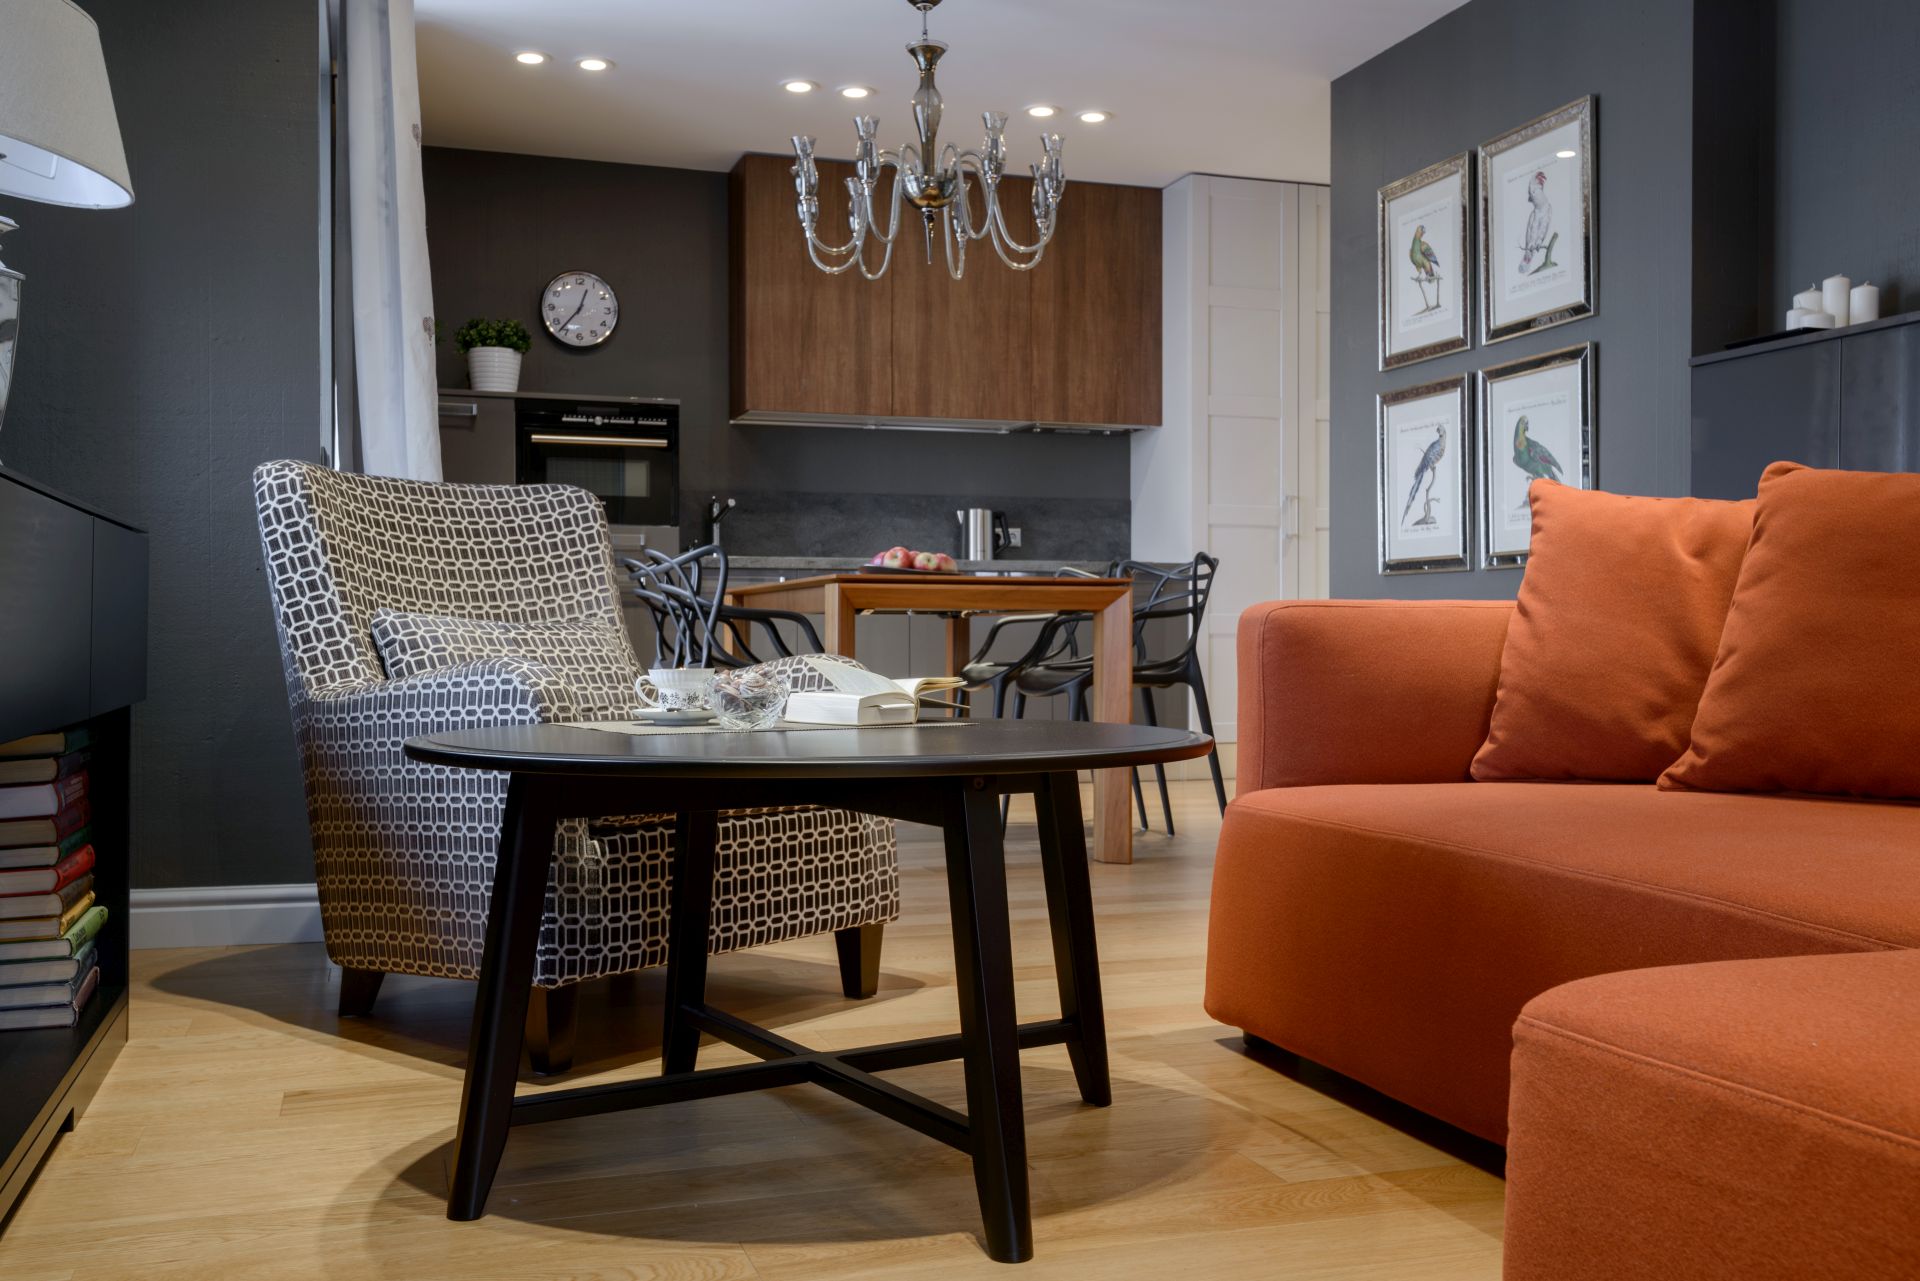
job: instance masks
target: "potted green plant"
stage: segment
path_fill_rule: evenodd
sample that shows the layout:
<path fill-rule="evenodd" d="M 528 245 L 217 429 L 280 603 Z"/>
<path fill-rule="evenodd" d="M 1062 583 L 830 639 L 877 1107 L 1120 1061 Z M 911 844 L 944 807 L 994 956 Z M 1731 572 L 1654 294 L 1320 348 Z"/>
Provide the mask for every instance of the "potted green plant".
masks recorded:
<path fill-rule="evenodd" d="M 476 318 L 470 320 L 459 329 L 455 337 L 457 347 L 466 355 L 472 389 L 478 391 L 512 392 L 517 390 L 523 354 L 529 350 L 531 343 L 529 332 L 519 321 L 511 319 L 491 320 Z"/>

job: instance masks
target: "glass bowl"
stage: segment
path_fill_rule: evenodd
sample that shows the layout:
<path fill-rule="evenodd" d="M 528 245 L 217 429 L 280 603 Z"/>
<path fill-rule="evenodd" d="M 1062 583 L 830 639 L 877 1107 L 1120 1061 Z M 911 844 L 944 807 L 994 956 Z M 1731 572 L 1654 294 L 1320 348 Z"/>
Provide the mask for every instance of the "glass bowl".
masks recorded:
<path fill-rule="evenodd" d="M 789 683 L 777 673 L 756 668 L 746 668 L 720 674 L 712 684 L 710 706 L 719 724 L 728 730 L 760 730 L 775 724 L 783 715 L 790 693 Z"/>

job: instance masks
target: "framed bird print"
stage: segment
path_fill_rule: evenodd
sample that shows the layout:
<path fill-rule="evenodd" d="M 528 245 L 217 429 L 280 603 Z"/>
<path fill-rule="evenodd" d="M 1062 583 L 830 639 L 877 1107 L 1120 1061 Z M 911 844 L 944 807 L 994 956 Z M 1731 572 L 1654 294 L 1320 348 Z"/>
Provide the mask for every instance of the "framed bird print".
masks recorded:
<path fill-rule="evenodd" d="M 1469 487 L 1468 433 L 1470 409 L 1465 375 L 1382 394 L 1378 397 L 1380 573 L 1393 574 L 1464 570 L 1469 568 L 1468 529 Z"/>
<path fill-rule="evenodd" d="M 1481 426 L 1480 489 L 1483 512 L 1482 562 L 1487 569 L 1524 567 L 1530 546 L 1531 518 L 1529 487 L 1538 478 L 1586 489 L 1595 487 L 1595 345 L 1588 343 L 1489 367 L 1480 374 Z"/>
<path fill-rule="evenodd" d="M 1595 99 L 1589 95 L 1482 145 L 1479 154 L 1479 199 L 1482 342 L 1491 343 L 1595 314 Z"/>
<path fill-rule="evenodd" d="M 1469 155 L 1464 152 L 1378 190 L 1379 369 L 1386 370 L 1469 347 L 1468 233 L 1469 217 Z"/>

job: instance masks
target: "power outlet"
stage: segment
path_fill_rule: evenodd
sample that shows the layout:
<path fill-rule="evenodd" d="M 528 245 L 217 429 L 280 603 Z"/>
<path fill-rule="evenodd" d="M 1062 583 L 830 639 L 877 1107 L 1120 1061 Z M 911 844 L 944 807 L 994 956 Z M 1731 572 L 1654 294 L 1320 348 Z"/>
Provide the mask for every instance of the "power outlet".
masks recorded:
<path fill-rule="evenodd" d="M 1018 527 L 1009 527 L 1007 531 L 1007 545 L 1010 547 L 1020 547 L 1022 544 L 1022 530 Z"/>

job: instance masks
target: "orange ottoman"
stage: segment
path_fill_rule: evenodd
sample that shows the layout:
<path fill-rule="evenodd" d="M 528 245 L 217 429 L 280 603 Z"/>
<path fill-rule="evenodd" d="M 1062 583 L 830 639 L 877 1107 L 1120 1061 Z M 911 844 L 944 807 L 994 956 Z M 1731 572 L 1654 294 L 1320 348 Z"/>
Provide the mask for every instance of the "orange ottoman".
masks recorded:
<path fill-rule="evenodd" d="M 1528 1003 L 1514 1029 L 1505 1264 L 1506 1281 L 1873 1281 L 1920 1278 L 1920 951 L 1895 951 L 1722 962 L 1612 973 L 1559 986 Z"/>

